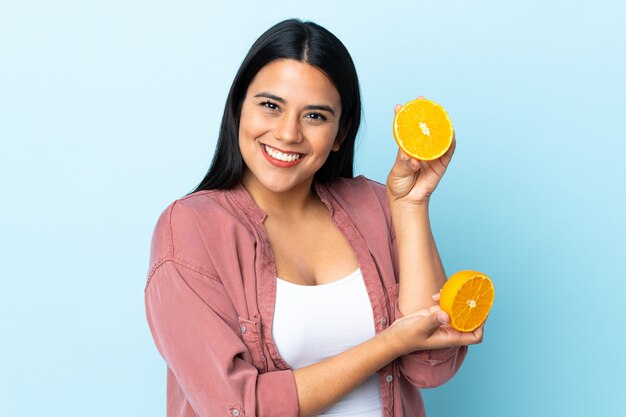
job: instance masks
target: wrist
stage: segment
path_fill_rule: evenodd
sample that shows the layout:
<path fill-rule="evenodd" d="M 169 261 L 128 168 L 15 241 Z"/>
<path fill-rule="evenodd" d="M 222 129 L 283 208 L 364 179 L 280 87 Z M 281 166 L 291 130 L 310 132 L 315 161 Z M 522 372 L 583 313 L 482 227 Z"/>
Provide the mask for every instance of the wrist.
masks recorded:
<path fill-rule="evenodd" d="M 417 199 L 407 199 L 406 196 L 401 197 L 393 195 L 387 187 L 387 197 L 389 205 L 392 210 L 404 210 L 408 211 L 423 210 L 428 208 L 430 200 L 430 196 L 425 196 L 421 198 Z"/>
<path fill-rule="evenodd" d="M 396 232 L 403 233 L 404 229 L 409 228 L 405 231 L 410 235 L 413 234 L 412 230 L 414 230 L 417 225 L 423 225 L 429 222 L 429 208 L 428 203 L 422 204 L 411 204 L 397 203 L 390 206 L 390 210 L 391 216 Z"/>
<path fill-rule="evenodd" d="M 388 328 L 382 331 L 379 335 L 381 339 L 381 343 L 384 344 L 384 349 L 388 352 L 393 356 L 392 360 L 394 360 L 400 356 L 404 355 L 404 349 L 397 334 L 397 332 L 393 325 Z"/>

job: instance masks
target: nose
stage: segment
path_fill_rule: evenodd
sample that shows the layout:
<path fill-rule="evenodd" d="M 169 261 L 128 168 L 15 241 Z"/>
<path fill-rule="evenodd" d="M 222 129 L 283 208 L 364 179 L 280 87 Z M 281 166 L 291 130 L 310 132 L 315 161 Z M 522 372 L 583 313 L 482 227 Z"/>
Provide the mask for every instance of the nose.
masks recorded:
<path fill-rule="evenodd" d="M 297 114 L 293 114 L 285 113 L 276 121 L 276 125 L 274 129 L 274 136 L 279 140 L 283 142 L 289 143 L 294 142 L 300 142 L 302 138 L 300 127 L 299 118 Z"/>

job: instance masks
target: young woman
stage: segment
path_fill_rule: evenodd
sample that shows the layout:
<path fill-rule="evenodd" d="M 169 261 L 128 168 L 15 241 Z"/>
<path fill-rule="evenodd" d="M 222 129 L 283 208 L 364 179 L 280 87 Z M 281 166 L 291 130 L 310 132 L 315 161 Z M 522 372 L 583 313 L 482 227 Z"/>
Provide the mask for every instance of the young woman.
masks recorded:
<path fill-rule="evenodd" d="M 342 43 L 327 30 L 311 22 L 286 20 L 269 29 L 252 46 L 236 76 L 228 96 L 215 155 L 207 175 L 193 192 L 173 202 L 162 212 L 154 230 L 145 299 L 147 318 L 156 346 L 167 364 L 167 416 L 308 416 L 340 414 L 344 416 L 425 416 L 424 406 L 418 388 L 439 386 L 455 374 L 467 354 L 467 345 L 482 342 L 483 326 L 472 333 L 460 333 L 447 325 L 448 316 L 437 307 L 438 293 L 446 279 L 431 232 L 428 214 L 429 199 L 451 159 L 455 147 L 437 161 L 426 163 L 410 159 L 399 151 L 385 186 L 361 176 L 353 178 L 354 143 L 360 120 L 360 93 L 354 64 Z"/>

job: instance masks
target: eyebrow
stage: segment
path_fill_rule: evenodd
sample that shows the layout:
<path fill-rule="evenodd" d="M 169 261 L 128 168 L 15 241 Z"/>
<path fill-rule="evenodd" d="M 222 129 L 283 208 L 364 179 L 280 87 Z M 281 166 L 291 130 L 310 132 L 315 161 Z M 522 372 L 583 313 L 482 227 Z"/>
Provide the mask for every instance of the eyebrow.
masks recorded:
<path fill-rule="evenodd" d="M 303 108 L 305 110 L 319 110 L 326 111 L 330 113 L 335 117 L 335 113 L 331 106 L 325 105 L 308 105 Z M 255 95 L 254 97 L 263 97 L 271 99 L 279 102 L 285 104 L 288 102 L 284 99 L 275 95 L 266 92 L 262 92 Z"/>

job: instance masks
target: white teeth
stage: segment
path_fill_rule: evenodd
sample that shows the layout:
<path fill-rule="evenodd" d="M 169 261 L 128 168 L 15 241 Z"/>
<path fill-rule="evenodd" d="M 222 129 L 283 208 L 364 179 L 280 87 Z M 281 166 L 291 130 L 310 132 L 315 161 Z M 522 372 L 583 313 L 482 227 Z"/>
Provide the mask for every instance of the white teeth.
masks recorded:
<path fill-rule="evenodd" d="M 300 154 L 285 154 L 268 146 L 269 145 L 264 145 L 267 152 L 272 158 L 287 162 L 291 162 L 296 160 L 300 158 Z"/>

